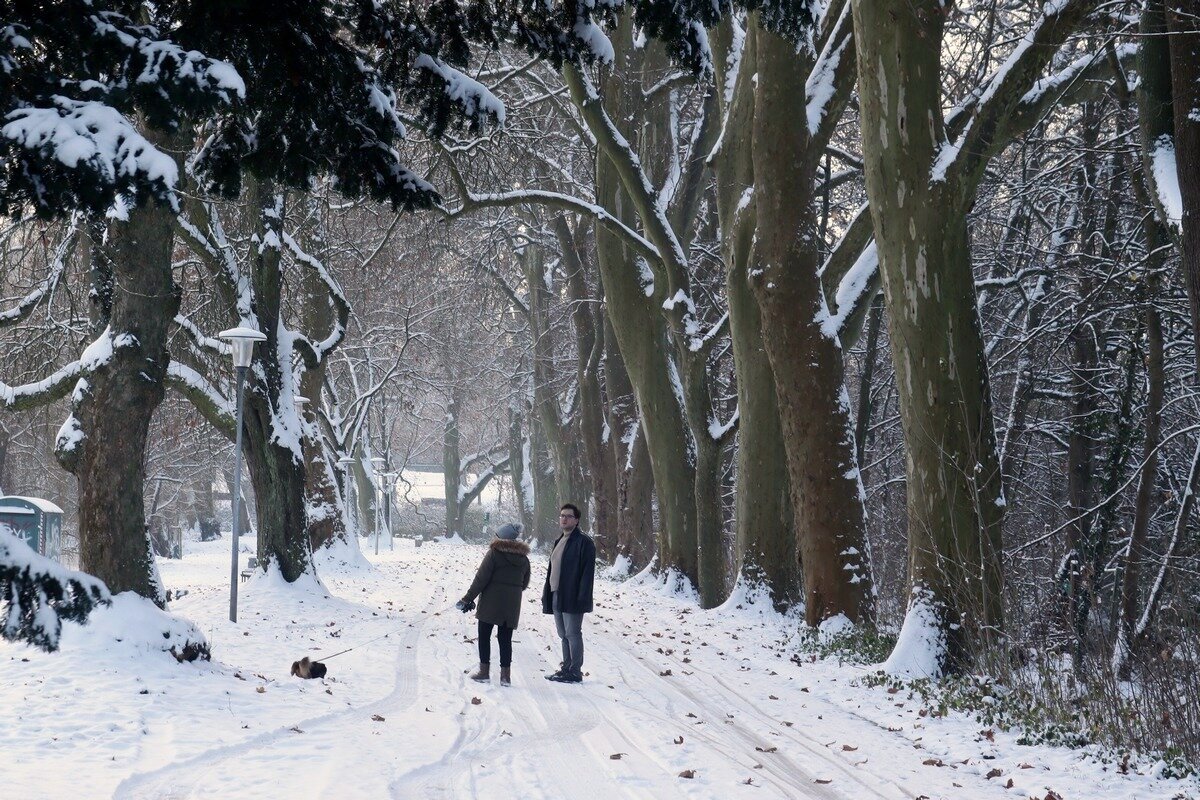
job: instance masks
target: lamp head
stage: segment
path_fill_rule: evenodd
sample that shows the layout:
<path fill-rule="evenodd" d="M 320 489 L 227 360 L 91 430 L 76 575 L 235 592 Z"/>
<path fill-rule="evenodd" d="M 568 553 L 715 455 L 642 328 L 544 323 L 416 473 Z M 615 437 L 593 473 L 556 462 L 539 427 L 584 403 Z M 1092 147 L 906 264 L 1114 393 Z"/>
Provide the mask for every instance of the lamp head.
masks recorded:
<path fill-rule="evenodd" d="M 226 330 L 218 334 L 219 338 L 229 342 L 231 346 L 234 366 L 238 368 L 248 368 L 252 360 L 254 343 L 266 340 L 266 335 L 254 329 L 246 327 L 239 327 Z"/>

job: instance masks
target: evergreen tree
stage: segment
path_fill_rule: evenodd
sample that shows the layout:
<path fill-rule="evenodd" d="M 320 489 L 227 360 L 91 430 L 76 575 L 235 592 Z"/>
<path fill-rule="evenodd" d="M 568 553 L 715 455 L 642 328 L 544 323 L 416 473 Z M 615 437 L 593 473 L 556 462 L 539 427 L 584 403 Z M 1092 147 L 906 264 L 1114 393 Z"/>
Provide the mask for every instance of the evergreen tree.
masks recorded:
<path fill-rule="evenodd" d="M 108 588 L 92 576 L 66 569 L 33 551 L 23 540 L 6 527 L 0 527 L 0 599 L 3 603 L 3 619 L 0 625 L 0 635 L 10 641 L 23 641 L 47 651 L 58 650 L 62 619 L 83 623 L 94 608 L 111 603 Z"/>

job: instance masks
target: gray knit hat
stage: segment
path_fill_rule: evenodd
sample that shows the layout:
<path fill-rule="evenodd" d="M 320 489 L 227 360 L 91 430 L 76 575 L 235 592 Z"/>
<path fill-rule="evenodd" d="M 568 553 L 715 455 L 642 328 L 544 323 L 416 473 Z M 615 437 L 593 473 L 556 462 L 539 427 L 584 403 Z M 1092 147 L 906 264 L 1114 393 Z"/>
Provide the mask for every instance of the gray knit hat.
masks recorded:
<path fill-rule="evenodd" d="M 514 540 L 518 538 L 522 528 L 520 524 L 511 523 L 503 526 L 497 530 L 495 534 L 496 538 L 506 540 Z"/>

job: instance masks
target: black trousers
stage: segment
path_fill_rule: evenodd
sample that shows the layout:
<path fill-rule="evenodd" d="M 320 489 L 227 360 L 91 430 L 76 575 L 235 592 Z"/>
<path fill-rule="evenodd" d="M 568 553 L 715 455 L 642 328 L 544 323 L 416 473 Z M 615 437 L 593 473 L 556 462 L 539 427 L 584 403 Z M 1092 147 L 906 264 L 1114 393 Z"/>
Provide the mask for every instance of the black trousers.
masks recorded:
<path fill-rule="evenodd" d="M 481 664 L 490 664 L 492 629 L 496 627 L 499 646 L 500 666 L 505 669 L 511 665 L 513 628 L 502 625 L 498 626 L 480 621 L 478 625 L 478 640 L 479 660 Z"/>

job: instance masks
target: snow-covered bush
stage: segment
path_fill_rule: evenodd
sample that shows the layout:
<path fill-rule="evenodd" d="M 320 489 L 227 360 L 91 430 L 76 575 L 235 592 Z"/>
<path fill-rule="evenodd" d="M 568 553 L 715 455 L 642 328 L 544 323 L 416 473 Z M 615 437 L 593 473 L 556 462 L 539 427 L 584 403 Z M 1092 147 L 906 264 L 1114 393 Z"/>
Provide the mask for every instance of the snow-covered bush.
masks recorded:
<path fill-rule="evenodd" d="M 113 596 L 109 605 L 93 614 L 88 625 L 81 627 L 73 626 L 62 634 L 63 652 L 79 650 L 88 652 L 123 651 L 135 657 L 148 653 L 170 654 L 175 660 L 180 662 L 211 659 L 211 649 L 203 634 L 193 622 L 162 610 L 154 602 L 129 590 Z"/>
<path fill-rule="evenodd" d="M 110 594 L 104 583 L 87 574 L 67 569 L 31 549 L 25 541 L 6 526 L 0 526 L 0 595 L 3 599 L 3 622 L 0 633 L 5 639 L 26 642 L 47 651 L 58 649 L 63 619 L 83 623 L 96 606 L 111 604 Z"/>

